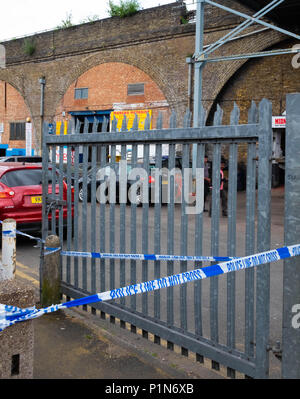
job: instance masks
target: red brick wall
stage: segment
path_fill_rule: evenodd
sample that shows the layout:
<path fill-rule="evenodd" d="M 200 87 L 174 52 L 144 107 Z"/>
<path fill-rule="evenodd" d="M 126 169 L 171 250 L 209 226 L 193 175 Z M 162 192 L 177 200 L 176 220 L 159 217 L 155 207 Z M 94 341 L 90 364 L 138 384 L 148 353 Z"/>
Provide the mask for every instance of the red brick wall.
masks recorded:
<path fill-rule="evenodd" d="M 25 140 L 12 141 L 9 139 L 10 135 L 10 122 L 26 122 L 26 118 L 30 117 L 30 113 L 25 103 L 23 98 L 14 87 L 7 83 L 0 81 L 0 123 L 4 123 L 4 132 L 2 135 L 2 139 L 1 144 L 9 144 L 9 148 L 25 148 Z"/>
<path fill-rule="evenodd" d="M 159 110 L 163 113 L 165 124 L 169 116 L 169 107 L 165 97 L 155 82 L 145 73 L 139 69 L 131 65 L 119 62 L 108 62 L 92 68 L 80 76 L 69 88 L 62 99 L 61 103 L 56 112 L 55 120 L 62 120 L 62 112 L 66 112 L 66 118 L 70 119 L 67 112 L 74 111 L 99 110 L 116 110 L 147 109 L 152 109 L 153 120 L 154 128 Z M 128 84 L 133 84 L 135 83 L 144 83 L 144 95 L 127 96 L 127 90 Z M 89 88 L 88 99 L 74 99 L 75 88 Z"/>

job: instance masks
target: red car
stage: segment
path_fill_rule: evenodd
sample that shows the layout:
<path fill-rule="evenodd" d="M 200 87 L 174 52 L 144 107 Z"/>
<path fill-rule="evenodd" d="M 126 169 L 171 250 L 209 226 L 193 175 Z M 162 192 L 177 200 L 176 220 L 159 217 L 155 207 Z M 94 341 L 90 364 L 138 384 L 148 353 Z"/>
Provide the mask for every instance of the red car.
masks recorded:
<path fill-rule="evenodd" d="M 25 164 L 16 162 L 8 163 L 0 163 L 0 220 L 11 218 L 17 221 L 17 229 L 24 232 L 41 231 L 42 219 L 42 166 L 39 164 Z M 63 206 L 63 212 L 64 226 L 67 226 L 67 206 Z M 67 185 L 63 180 L 63 200 L 67 201 Z M 56 194 L 59 194 L 59 185 L 56 183 Z M 56 218 L 58 221 L 60 211 L 56 210 Z M 52 193 L 52 184 L 49 184 L 49 193 Z M 72 220 L 74 215 L 74 210 L 72 205 Z M 49 220 L 51 220 L 51 212 L 49 212 Z M 72 204 L 73 202 L 73 191 L 72 193 Z"/>

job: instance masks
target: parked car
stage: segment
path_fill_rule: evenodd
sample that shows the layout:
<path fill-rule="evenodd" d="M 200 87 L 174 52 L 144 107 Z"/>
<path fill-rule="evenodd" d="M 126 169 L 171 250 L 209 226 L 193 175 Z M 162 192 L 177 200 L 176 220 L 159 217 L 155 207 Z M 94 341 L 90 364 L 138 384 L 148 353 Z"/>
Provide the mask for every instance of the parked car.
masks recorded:
<path fill-rule="evenodd" d="M 100 185 L 106 181 L 109 186 L 111 180 L 110 175 L 112 169 L 115 173 L 116 177 L 116 202 L 119 203 L 119 178 L 120 172 L 119 167 L 120 163 L 107 163 L 102 167 L 105 171 L 105 176 L 101 180 L 97 172 L 101 169 L 98 166 L 88 170 L 86 179 L 87 195 L 87 201 L 91 202 L 91 192 L 93 171 L 95 175 L 96 191 Z M 131 202 L 135 203 L 140 207 L 143 203 L 143 194 L 142 190 L 143 186 L 143 178 L 141 175 L 140 184 L 132 193 L 134 195 L 133 200 L 131 194 L 129 197 L 129 191 L 132 185 L 137 182 L 136 179 L 131 180 L 127 179 L 127 203 L 131 198 Z M 155 203 L 155 179 L 154 172 L 155 164 L 150 162 L 149 166 L 148 187 L 148 193 L 149 203 Z M 164 170 L 161 176 L 161 188 L 160 193 L 161 203 L 168 203 L 168 176 Z M 175 174 L 175 203 L 181 202 L 181 175 L 180 171 Z M 78 198 L 81 203 L 84 199 L 84 178 L 80 177 L 78 180 Z M 132 168 L 130 162 L 127 166 L 127 178 Z M 143 164 L 140 162 L 137 163 L 137 168 L 143 168 Z M 105 195 L 108 196 L 108 188 L 106 188 Z M 71 184 L 75 184 L 74 179 Z M 97 200 L 99 200 L 96 195 Z"/>
<path fill-rule="evenodd" d="M 114 171 L 116 176 L 116 202 L 119 202 L 119 192 L 120 184 L 119 186 L 120 170 L 120 163 L 108 163 L 100 168 L 99 166 L 89 169 L 87 173 L 87 178 L 86 182 L 87 188 L 87 201 L 90 202 L 91 200 L 91 192 L 93 173 L 94 172 L 96 176 L 96 191 L 100 185 L 106 181 L 109 186 L 112 180 L 111 175 L 111 171 Z M 84 198 L 84 176 L 78 179 L 78 188 L 79 190 L 78 195 L 79 201 L 83 202 Z M 142 198 L 140 186 L 136 191 L 134 200 L 137 205 L 138 206 L 142 205 Z M 102 167 L 105 171 L 105 175 L 101 180 L 97 172 L 98 172 Z M 127 195 L 131 185 L 136 181 L 131 181 L 127 180 Z M 131 165 L 127 163 L 127 176 L 131 169 Z M 105 189 L 105 195 L 108 195 L 108 188 Z M 149 181 L 151 181 L 151 177 L 149 177 Z M 74 184 L 74 182 L 71 183 Z M 128 200 L 128 194 L 127 197 Z"/>
<path fill-rule="evenodd" d="M 0 162 L 10 162 L 35 163 L 42 163 L 42 157 L 38 156 L 8 156 L 4 157 L 0 157 Z"/>
<path fill-rule="evenodd" d="M 18 230 L 25 232 L 41 231 L 42 221 L 42 204 L 43 200 L 42 193 L 42 165 L 26 165 L 14 162 L 15 163 L 4 163 L 0 164 L 0 220 L 4 220 L 10 218 L 16 220 Z M 67 226 L 67 207 L 63 206 L 63 214 L 64 226 Z M 63 180 L 63 199 L 67 201 L 67 185 Z M 49 193 L 52 193 L 52 182 L 49 180 Z M 59 185 L 56 183 L 56 194 L 59 194 Z M 50 223 L 52 216 L 50 211 L 48 218 Z M 59 211 L 56 210 L 56 218 L 58 221 Z M 74 215 L 73 205 L 72 207 L 72 219 Z"/>

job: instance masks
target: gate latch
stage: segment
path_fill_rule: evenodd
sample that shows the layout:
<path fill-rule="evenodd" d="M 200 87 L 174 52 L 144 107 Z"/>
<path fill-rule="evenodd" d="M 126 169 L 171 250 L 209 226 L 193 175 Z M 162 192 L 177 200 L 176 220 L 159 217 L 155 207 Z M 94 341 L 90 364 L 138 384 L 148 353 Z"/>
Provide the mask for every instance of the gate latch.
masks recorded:
<path fill-rule="evenodd" d="M 66 206 L 66 202 L 65 200 L 61 200 L 55 197 L 47 196 L 46 197 L 47 213 L 48 213 L 52 210 L 62 206 Z"/>

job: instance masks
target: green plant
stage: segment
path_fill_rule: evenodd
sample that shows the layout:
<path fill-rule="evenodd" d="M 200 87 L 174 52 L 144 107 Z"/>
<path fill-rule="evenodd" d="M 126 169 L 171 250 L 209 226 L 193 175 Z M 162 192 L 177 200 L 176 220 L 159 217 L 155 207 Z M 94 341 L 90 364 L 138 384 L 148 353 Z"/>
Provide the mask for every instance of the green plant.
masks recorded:
<path fill-rule="evenodd" d="M 96 21 L 100 19 L 99 15 L 91 15 L 87 17 L 81 21 L 80 20 L 80 24 L 82 24 Z"/>
<path fill-rule="evenodd" d="M 110 16 L 113 17 L 121 17 L 121 18 L 134 15 L 136 13 L 141 9 L 141 7 L 138 0 L 120 0 L 120 4 L 118 5 L 114 4 L 113 0 L 109 0 L 109 7 L 110 7 L 108 11 Z"/>
<path fill-rule="evenodd" d="M 181 16 L 180 17 L 180 23 L 183 24 L 188 24 L 189 21 L 187 17 Z"/>
<path fill-rule="evenodd" d="M 56 29 L 63 29 L 73 26 L 72 19 L 72 15 L 70 12 L 68 15 L 67 13 L 66 19 L 61 21 L 61 24 L 56 27 Z"/>
<path fill-rule="evenodd" d="M 29 39 L 25 39 L 24 44 L 24 53 L 27 55 L 32 56 L 36 49 L 36 46 L 34 42 L 33 42 Z"/>

